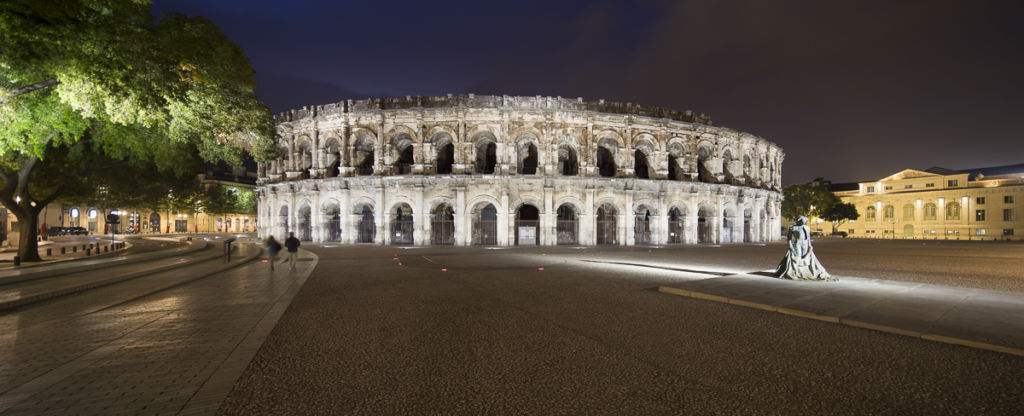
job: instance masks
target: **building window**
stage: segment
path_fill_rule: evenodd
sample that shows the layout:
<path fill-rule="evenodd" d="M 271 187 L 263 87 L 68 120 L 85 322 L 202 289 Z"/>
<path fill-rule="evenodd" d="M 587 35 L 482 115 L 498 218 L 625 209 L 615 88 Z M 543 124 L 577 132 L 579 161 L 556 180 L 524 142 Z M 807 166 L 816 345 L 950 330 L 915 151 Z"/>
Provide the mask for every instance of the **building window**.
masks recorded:
<path fill-rule="evenodd" d="M 854 229 L 849 229 L 848 232 L 848 234 L 854 234 L 855 229 L 854 231 Z"/>
<path fill-rule="evenodd" d="M 1014 209 L 1004 209 L 1003 212 L 1003 220 L 1006 221 L 1015 221 L 1015 213 Z"/>
<path fill-rule="evenodd" d="M 933 203 L 929 203 L 924 206 L 924 220 L 936 220 L 936 205 Z"/>
<path fill-rule="evenodd" d="M 958 180 L 948 180 L 947 182 L 947 186 L 950 187 L 957 187 L 958 185 Z"/>
<path fill-rule="evenodd" d="M 985 221 L 986 219 L 986 215 L 985 210 L 976 210 L 976 221 Z"/>
<path fill-rule="evenodd" d="M 868 186 L 866 192 L 871 193 L 875 192 L 875 187 L 873 186 Z"/>
<path fill-rule="evenodd" d="M 1007 195 L 1005 196 L 1004 197 L 1004 203 L 1009 203 L 1007 204 L 1014 203 L 1014 197 L 1011 195 Z"/>
<path fill-rule="evenodd" d="M 867 220 L 871 221 L 876 220 L 876 208 L 873 206 L 868 206 L 866 210 L 866 216 Z"/>
<path fill-rule="evenodd" d="M 98 211 L 95 209 L 91 209 L 88 213 L 88 218 L 93 219 L 97 218 L 98 214 Z"/>
<path fill-rule="evenodd" d="M 891 205 L 886 205 L 884 208 L 883 215 L 884 219 L 888 220 L 892 220 L 894 217 L 894 207 Z"/>
<path fill-rule="evenodd" d="M 985 197 L 977 197 L 976 200 L 976 204 L 982 205 L 985 204 Z"/>
<path fill-rule="evenodd" d="M 976 229 L 976 235 L 986 235 L 986 230 L 984 229 Z"/>
<path fill-rule="evenodd" d="M 884 189 L 887 190 L 891 190 L 894 188 L 891 186 L 885 186 Z"/>
<path fill-rule="evenodd" d="M 913 205 L 911 204 L 905 204 L 903 208 L 903 220 L 906 221 L 913 221 L 914 219 L 914 213 L 915 209 Z"/>
<path fill-rule="evenodd" d="M 1014 230 L 1012 229 L 1003 229 L 1003 235 L 1006 236 L 1013 236 L 1014 234 Z"/>
<path fill-rule="evenodd" d="M 927 188 L 931 188 L 935 186 L 935 184 L 933 183 L 927 183 L 926 186 Z"/>
<path fill-rule="evenodd" d="M 912 189 L 913 187 L 913 185 L 911 184 L 907 184 L 909 185 L 905 185 L 904 189 Z"/>
<path fill-rule="evenodd" d="M 959 235 L 959 230 L 947 230 L 946 233 L 948 235 Z"/>
<path fill-rule="evenodd" d="M 950 202 L 946 204 L 946 220 L 960 220 L 960 207 L 959 203 L 955 202 Z"/>

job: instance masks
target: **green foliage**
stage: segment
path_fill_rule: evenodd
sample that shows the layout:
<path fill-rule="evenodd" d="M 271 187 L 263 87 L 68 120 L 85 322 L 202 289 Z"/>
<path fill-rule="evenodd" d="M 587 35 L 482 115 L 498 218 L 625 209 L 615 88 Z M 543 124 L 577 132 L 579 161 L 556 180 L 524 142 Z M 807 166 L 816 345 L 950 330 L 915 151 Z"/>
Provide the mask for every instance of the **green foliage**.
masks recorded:
<path fill-rule="evenodd" d="M 850 203 L 838 202 L 828 207 L 821 213 L 820 218 L 831 222 L 833 227 L 832 231 L 835 232 L 839 226 L 848 221 L 858 219 L 859 215 L 854 204 Z"/>
<path fill-rule="evenodd" d="M 831 206 L 840 202 L 839 198 L 836 196 L 824 186 L 806 185 L 789 185 L 783 189 L 782 215 L 791 220 L 795 220 L 801 216 L 816 217 L 823 217 L 820 215 Z"/>
<path fill-rule="evenodd" d="M 180 182 L 199 159 L 240 164 L 246 149 L 260 161 L 273 158 L 273 121 L 266 107 L 254 97 L 255 75 L 241 48 L 231 42 L 208 19 L 172 14 L 154 20 L 147 0 L 0 0 L 0 180 L 0 200 L 25 226 L 23 233 L 33 233 L 29 219 L 54 198 L 89 199 L 126 207 L 154 204 L 160 194 L 184 186 Z M 27 261 L 38 260 L 34 236 L 22 236 L 22 257 Z"/>

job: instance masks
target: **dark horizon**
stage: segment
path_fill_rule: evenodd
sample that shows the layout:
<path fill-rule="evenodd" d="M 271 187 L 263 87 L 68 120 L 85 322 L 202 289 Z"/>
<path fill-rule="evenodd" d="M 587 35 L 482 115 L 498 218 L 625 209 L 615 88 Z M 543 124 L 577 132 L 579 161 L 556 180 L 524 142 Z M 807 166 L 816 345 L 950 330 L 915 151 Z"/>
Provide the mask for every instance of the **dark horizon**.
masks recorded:
<path fill-rule="evenodd" d="M 431 3 L 350 1 L 345 3 L 238 1 L 155 0 L 154 14 L 171 11 L 208 17 L 246 51 L 258 76 L 258 95 L 275 114 L 290 109 L 354 99 L 452 94 L 537 95 L 628 102 L 708 114 L 717 125 L 755 134 L 780 145 L 785 152 L 783 184 L 804 183 L 820 176 L 837 183 L 874 180 L 908 168 L 923 170 L 935 166 L 960 169 L 1024 163 L 1024 143 L 1016 129 L 1016 117 L 1024 112 L 1024 89 L 1019 79 L 1024 70 L 1023 30 L 1016 23 L 1021 5 L 1007 2 L 871 2 L 848 5 L 795 1 L 765 3 L 753 1 L 566 1 L 553 4 L 531 1 L 515 4 L 480 2 Z"/>

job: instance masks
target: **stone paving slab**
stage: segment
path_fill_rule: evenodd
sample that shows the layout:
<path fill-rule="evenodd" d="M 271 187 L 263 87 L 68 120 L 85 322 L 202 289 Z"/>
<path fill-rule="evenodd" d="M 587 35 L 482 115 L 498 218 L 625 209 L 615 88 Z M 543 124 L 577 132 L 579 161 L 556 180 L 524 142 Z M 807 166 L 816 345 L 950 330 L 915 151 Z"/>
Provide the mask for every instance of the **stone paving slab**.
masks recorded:
<path fill-rule="evenodd" d="M 743 274 L 683 282 L 658 288 L 661 292 L 733 304 L 916 337 L 992 350 L 1024 356 L 1024 298 L 1003 292 L 840 276 L 840 282 L 791 281 L 754 274 Z"/>
<path fill-rule="evenodd" d="M 78 296 L 105 300 L 102 293 L 118 291 L 125 301 L 84 315 L 66 314 L 72 299 L 62 299 L 33 308 L 31 316 L 8 315 L 0 324 L 13 325 L 12 330 L 0 335 L 0 377 L 7 387 L 0 389 L 0 414 L 72 414 L 95 415 L 128 414 L 210 414 L 215 411 L 284 311 L 316 262 L 302 261 L 299 271 L 290 273 L 286 270 L 270 273 L 265 264 L 251 261 L 252 247 L 231 262 L 243 266 L 202 280 L 182 275 L 177 283 L 154 292 L 120 284 Z M 118 328 L 94 340 L 82 340 L 98 332 L 77 330 L 97 323 Z M 47 356 L 62 357 L 56 362 L 33 359 L 34 351 L 45 348 L 58 348 L 65 351 Z M 13 383 L 11 368 L 24 368 L 27 373 Z"/>

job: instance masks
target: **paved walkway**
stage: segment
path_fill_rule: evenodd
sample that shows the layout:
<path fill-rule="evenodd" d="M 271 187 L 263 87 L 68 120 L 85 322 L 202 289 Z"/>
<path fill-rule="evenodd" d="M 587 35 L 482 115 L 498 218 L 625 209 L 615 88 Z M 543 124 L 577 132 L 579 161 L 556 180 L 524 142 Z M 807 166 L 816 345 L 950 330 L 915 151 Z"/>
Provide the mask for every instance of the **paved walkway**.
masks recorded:
<path fill-rule="evenodd" d="M 841 276 L 839 282 L 816 282 L 783 280 L 770 277 L 768 271 L 759 273 L 721 276 L 717 273 L 708 273 L 714 277 L 659 287 L 661 292 L 738 305 L 936 341 L 962 345 L 1024 356 L 1024 299 L 1017 293 Z"/>
<path fill-rule="evenodd" d="M 314 256 L 307 254 L 297 271 L 289 273 L 285 266 L 271 275 L 266 264 L 251 261 L 233 269 L 195 281 L 196 269 L 171 277 L 180 281 L 168 282 L 166 276 L 157 275 L 138 278 L 71 297 L 61 298 L 13 313 L 0 314 L 0 414 L 209 414 L 215 411 L 317 262 Z M 220 262 L 205 262 L 204 267 L 218 267 Z"/>

